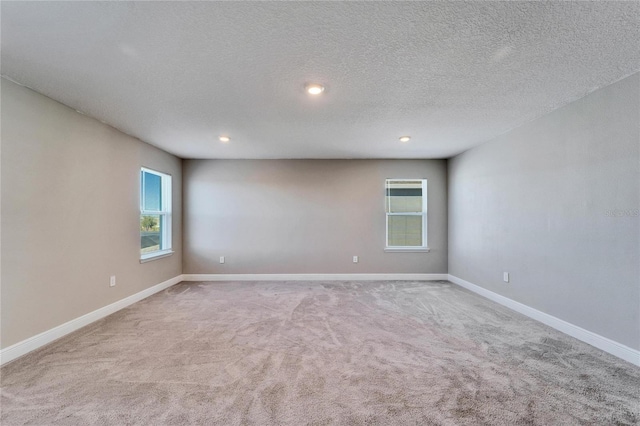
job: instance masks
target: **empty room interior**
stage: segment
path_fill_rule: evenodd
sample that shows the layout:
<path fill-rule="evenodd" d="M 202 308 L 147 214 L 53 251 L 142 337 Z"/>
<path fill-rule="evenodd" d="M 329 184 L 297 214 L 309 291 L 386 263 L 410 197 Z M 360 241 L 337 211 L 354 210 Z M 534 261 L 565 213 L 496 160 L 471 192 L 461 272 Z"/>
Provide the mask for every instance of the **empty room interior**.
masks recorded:
<path fill-rule="evenodd" d="M 640 425 L 640 2 L 63 2 L 1 1 L 1 139 L 0 424 L 11 425 Z"/>

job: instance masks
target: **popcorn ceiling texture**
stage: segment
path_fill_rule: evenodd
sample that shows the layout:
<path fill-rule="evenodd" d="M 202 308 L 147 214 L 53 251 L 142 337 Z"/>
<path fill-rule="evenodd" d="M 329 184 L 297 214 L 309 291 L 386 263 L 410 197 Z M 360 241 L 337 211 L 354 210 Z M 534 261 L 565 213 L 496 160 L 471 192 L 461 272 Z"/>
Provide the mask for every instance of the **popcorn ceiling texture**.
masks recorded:
<path fill-rule="evenodd" d="M 461 152 L 635 72 L 640 68 L 640 2 L 631 2 L 217 2 L 2 2 L 2 74 L 182 158 L 443 158 Z M 303 91 L 305 82 L 321 82 L 328 88 L 322 97 L 311 99 Z M 218 134 L 231 134 L 231 144 L 219 144 Z M 399 144 L 399 135 L 412 134 L 410 143 Z"/>
<path fill-rule="evenodd" d="M 182 283 L 2 367 L 1 425 L 53 425 L 504 425 L 639 425 L 640 368 L 625 362 L 447 282 L 270 282 Z"/>

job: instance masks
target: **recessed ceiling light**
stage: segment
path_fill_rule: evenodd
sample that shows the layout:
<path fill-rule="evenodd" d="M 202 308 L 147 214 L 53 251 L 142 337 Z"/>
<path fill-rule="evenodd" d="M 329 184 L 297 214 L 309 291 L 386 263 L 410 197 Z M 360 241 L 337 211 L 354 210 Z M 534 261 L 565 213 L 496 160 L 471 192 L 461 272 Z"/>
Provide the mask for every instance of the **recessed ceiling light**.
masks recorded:
<path fill-rule="evenodd" d="M 399 138 L 400 142 L 407 142 L 412 138 L 409 136 L 402 136 Z"/>
<path fill-rule="evenodd" d="M 219 137 L 219 140 L 224 143 L 226 143 L 230 141 L 230 137 L 225 135 L 223 135 Z"/>
<path fill-rule="evenodd" d="M 322 85 L 314 83 L 310 83 L 312 84 L 308 84 L 304 87 L 308 94 L 314 95 L 318 95 L 322 93 L 325 89 Z"/>

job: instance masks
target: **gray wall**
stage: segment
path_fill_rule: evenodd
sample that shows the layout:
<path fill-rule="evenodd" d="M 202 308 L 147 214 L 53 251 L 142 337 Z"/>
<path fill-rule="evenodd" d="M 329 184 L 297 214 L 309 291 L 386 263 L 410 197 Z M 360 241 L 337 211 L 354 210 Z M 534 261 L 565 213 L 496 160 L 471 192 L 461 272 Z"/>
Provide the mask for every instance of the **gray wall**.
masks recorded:
<path fill-rule="evenodd" d="M 636 215 L 640 205 L 640 159 L 639 155 L 640 81 L 638 73 L 480 146 L 454 158 L 449 162 L 449 273 L 635 349 L 640 349 L 640 218 Z M 503 270 L 511 273 L 511 284 L 502 282 Z M 612 217 L 610 210 L 619 210 Z"/>
<path fill-rule="evenodd" d="M 184 165 L 184 273 L 447 273 L 447 229 L 446 160 L 185 160 Z M 432 251 L 428 253 L 385 253 L 385 212 L 384 208 L 385 178 L 428 178 L 428 243 Z M 354 255 L 361 256 L 358 264 L 351 263 Z M 218 264 L 219 256 L 227 257 L 224 265 Z"/>
<path fill-rule="evenodd" d="M 32 91 L 3 79 L 1 83 L 2 156 L 1 161 L 2 246 L 1 251 L 1 347 L 6 347 L 149 287 L 181 274 L 181 160 Z M 176 253 L 170 257 L 143 264 L 139 264 L 139 170 L 142 165 L 173 175 L 174 208 L 173 225 L 173 243 Z M 117 275 L 117 286 L 109 288 L 109 275 Z"/>

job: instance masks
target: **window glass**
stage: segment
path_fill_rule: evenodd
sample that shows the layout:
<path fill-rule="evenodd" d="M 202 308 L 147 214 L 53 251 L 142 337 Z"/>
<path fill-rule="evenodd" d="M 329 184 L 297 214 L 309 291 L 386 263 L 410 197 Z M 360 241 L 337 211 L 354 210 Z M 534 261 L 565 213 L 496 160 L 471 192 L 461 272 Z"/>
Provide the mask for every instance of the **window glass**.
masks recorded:
<path fill-rule="evenodd" d="M 143 210 L 150 211 L 160 211 L 162 203 L 162 189 L 161 187 L 162 177 L 158 175 L 143 171 L 142 170 L 141 177 L 142 175 L 143 198 Z"/>
<path fill-rule="evenodd" d="M 426 203 L 426 179 L 387 179 L 385 200 L 387 219 L 386 227 L 387 237 L 387 248 L 426 248 L 426 220 L 427 216 Z"/>
<path fill-rule="evenodd" d="M 143 168 L 140 175 L 140 256 L 143 260 L 166 254 L 171 252 L 171 176 L 166 174 Z"/>

